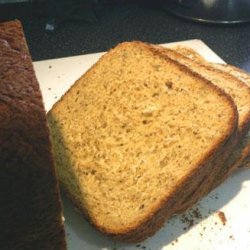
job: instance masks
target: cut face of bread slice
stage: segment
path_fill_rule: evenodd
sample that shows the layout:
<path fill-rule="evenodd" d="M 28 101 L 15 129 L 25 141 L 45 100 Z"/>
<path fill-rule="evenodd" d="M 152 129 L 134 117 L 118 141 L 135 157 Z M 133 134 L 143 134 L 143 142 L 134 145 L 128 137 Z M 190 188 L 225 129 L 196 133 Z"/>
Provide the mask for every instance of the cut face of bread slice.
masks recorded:
<path fill-rule="evenodd" d="M 188 67 L 195 72 L 206 78 L 232 96 L 237 106 L 239 114 L 239 122 L 238 127 L 239 135 L 239 139 L 244 138 L 249 128 L 250 122 L 250 88 L 245 84 L 235 77 L 218 69 L 211 64 L 206 62 L 204 59 L 200 60 L 200 57 L 201 56 L 189 53 L 188 57 L 192 57 L 192 59 L 185 56 L 173 49 L 164 48 L 156 46 L 162 54 L 168 56 L 182 64 Z M 231 158 L 226 161 L 224 165 L 219 168 L 217 173 L 215 173 L 216 178 L 211 176 L 201 184 L 198 190 L 194 193 L 192 195 L 193 200 L 189 200 L 188 200 L 179 207 L 179 212 L 181 212 L 187 208 L 193 205 L 193 201 L 194 199 L 198 200 L 224 181 L 228 176 L 243 160 L 241 153 L 241 151 L 237 151 Z M 226 158 L 223 158 L 222 164 Z M 242 146 L 242 150 L 246 146 Z"/>
<path fill-rule="evenodd" d="M 237 111 L 232 99 L 222 91 L 208 81 L 167 57 L 159 54 L 157 49 L 139 42 L 122 43 L 106 54 L 84 75 L 71 88 L 54 106 L 48 115 L 56 161 L 56 168 L 63 187 L 76 205 L 90 220 L 98 229 L 121 240 L 133 242 L 141 241 L 155 233 L 169 217 L 173 215 L 178 209 L 178 202 L 185 200 L 198 186 L 203 179 L 212 174 L 216 169 L 212 163 L 227 147 L 228 142 L 235 138 L 237 126 Z"/>
<path fill-rule="evenodd" d="M 21 25 L 19 21 L 10 21 L 12 22 L 0 23 L 0 199 L 1 203 L 0 208 L 0 250 L 7 250 L 31 249 L 42 250 L 46 249 L 50 250 L 55 249 L 61 250 L 66 249 L 65 235 L 62 217 L 62 209 L 57 181 L 55 174 L 54 164 L 52 156 L 52 150 L 46 116 L 38 83 L 36 79 L 31 60 Z"/>
<path fill-rule="evenodd" d="M 232 160 L 228 159 L 228 163 L 234 166 L 235 167 L 230 168 L 230 173 L 232 172 L 239 167 L 247 167 L 250 165 L 247 160 L 250 156 L 250 133 L 248 130 L 248 134 L 243 140 L 243 142 L 240 142 L 234 154 L 234 157 L 232 157 Z M 210 63 L 212 66 L 236 77 L 250 87 L 250 75 L 246 72 L 238 68 L 231 65 L 225 64 L 217 64 L 213 63 L 213 64 Z M 189 58 L 193 60 L 201 63 L 203 62 L 208 63 L 203 57 L 192 49 L 187 47 L 180 46 L 176 46 L 175 45 L 174 50 Z"/>
<path fill-rule="evenodd" d="M 219 69 L 211 63 L 207 62 L 203 59 L 202 61 L 200 60 L 201 56 L 197 55 L 191 57 L 195 60 L 192 60 L 186 56 L 183 56 L 181 52 L 180 53 L 172 49 L 165 48 L 159 47 L 162 53 L 165 53 L 174 60 L 178 60 L 178 62 L 189 67 L 189 68 L 198 73 L 207 79 L 211 81 L 216 85 L 222 89 L 232 97 L 237 107 L 239 114 L 239 122 L 238 126 L 239 128 L 239 132 L 242 137 L 246 135 L 249 129 L 250 125 L 250 89 L 248 85 L 238 79 L 238 78 Z M 189 56 L 192 55 L 190 51 Z"/>

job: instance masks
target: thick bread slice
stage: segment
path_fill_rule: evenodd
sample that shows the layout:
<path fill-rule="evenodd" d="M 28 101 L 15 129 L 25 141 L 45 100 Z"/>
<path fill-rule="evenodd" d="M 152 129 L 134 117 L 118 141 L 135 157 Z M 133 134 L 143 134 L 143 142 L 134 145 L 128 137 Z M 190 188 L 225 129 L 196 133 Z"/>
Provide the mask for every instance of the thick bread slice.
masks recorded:
<path fill-rule="evenodd" d="M 173 53 L 176 59 L 178 57 L 181 62 L 185 64 L 189 64 L 191 68 L 192 66 L 198 72 L 200 69 L 200 74 L 209 79 L 229 93 L 235 101 L 239 110 L 239 128 L 244 131 L 241 132 L 242 138 L 246 135 L 249 130 L 250 122 L 249 118 L 250 114 L 250 89 L 247 85 L 245 81 L 239 81 L 239 79 L 237 84 L 235 76 L 229 74 L 225 72 L 218 68 L 218 64 L 212 64 L 208 62 L 197 53 L 192 50 L 181 47 L 177 47 Z M 240 152 L 244 152 L 245 157 L 247 156 L 246 154 L 248 146 L 246 142 L 250 140 L 249 139 L 249 135 L 239 147 L 238 151 L 240 160 L 241 157 Z M 188 58 L 192 58 L 192 62 L 190 59 Z M 224 75 L 228 75 L 225 78 Z M 224 83 L 222 82 L 224 78 Z M 225 81 L 228 79 L 229 81 Z M 239 160 L 239 166 L 240 162 Z"/>
<path fill-rule="evenodd" d="M 201 58 L 197 55 L 195 60 L 192 60 L 173 49 L 169 48 L 165 48 L 157 46 L 161 52 L 166 54 L 174 60 L 178 60 L 178 62 L 185 65 L 197 73 L 209 80 L 214 84 L 222 89 L 232 97 L 237 107 L 239 115 L 239 122 L 238 126 L 239 128 L 239 132 L 242 138 L 246 135 L 249 129 L 250 125 L 250 87 L 236 77 L 221 70 L 217 68 L 212 64 L 204 60 L 202 62 L 197 58 Z"/>
<path fill-rule="evenodd" d="M 232 172 L 236 169 L 240 167 L 249 167 L 250 165 L 250 161 L 249 163 L 247 159 L 250 157 L 250 131 L 248 131 L 248 135 L 244 138 L 243 142 L 240 142 L 231 159 L 228 160 L 228 164 L 234 165 L 235 166 L 231 168 L 230 172 Z M 212 65 L 218 69 L 219 69 L 228 73 L 236 77 L 246 84 L 246 85 L 250 86 L 250 75 L 246 72 L 234 66 L 226 64 L 219 64 L 213 63 Z M 201 55 L 192 49 L 188 47 L 180 46 L 175 46 L 174 49 L 175 50 L 183 55 L 188 57 L 191 59 L 201 63 L 204 62 L 208 63 Z"/>
<path fill-rule="evenodd" d="M 185 56 L 198 62 L 203 62 L 212 64 L 215 67 L 223 71 L 225 71 L 234 76 L 238 78 L 243 82 L 249 86 L 250 86 L 250 74 L 247 72 L 232 65 L 228 64 L 213 63 L 209 62 L 202 56 L 197 52 L 191 48 L 190 47 L 178 46 L 180 45 L 172 47 L 170 48 L 173 49 Z"/>
<path fill-rule="evenodd" d="M 239 115 L 239 122 L 238 127 L 239 135 L 239 139 L 243 138 L 246 134 L 249 128 L 250 124 L 250 88 L 242 82 L 235 77 L 213 67 L 209 63 L 203 62 L 198 62 L 187 57 L 177 52 L 173 49 L 164 48 L 157 46 L 159 50 L 163 55 L 167 55 L 171 57 L 171 59 L 175 60 L 184 65 L 190 68 L 215 84 L 224 90 L 233 97 L 238 109 Z M 200 184 L 200 188 L 194 193 L 192 195 L 193 200 L 187 201 L 180 206 L 180 212 L 193 205 L 194 198 L 197 201 L 208 193 L 214 188 L 223 182 L 234 169 L 237 168 L 237 159 L 232 155 L 232 159 L 226 162 L 221 168 L 217 168 L 218 172 L 215 173 L 216 179 L 214 176 L 210 176 L 207 180 Z M 242 155 L 240 153 L 239 157 Z"/>
<path fill-rule="evenodd" d="M 216 171 L 214 161 L 225 151 L 230 153 L 229 147 L 235 138 L 237 127 L 237 111 L 232 99 L 221 90 L 203 78 L 166 56 L 159 54 L 158 50 L 140 42 L 131 42 L 121 44 L 106 54 L 84 75 L 69 90 L 53 107 L 48 116 L 52 137 L 58 175 L 63 187 L 81 212 L 85 214 L 98 229 L 123 241 L 135 242 L 140 241 L 152 235 L 162 226 L 164 222 L 178 210 L 178 205 L 197 189 L 200 182 Z"/>
<path fill-rule="evenodd" d="M 66 248 L 64 228 L 62 218 L 62 208 L 59 193 L 58 184 L 56 179 L 50 139 L 46 116 L 38 83 L 35 76 L 32 63 L 25 40 L 22 28 L 20 22 L 16 21 L 10 21 L 12 22 L 0 23 L 0 204 L 0 250 L 18 250 L 22 249 L 29 250 L 62 250 Z"/>
<path fill-rule="evenodd" d="M 197 52 L 191 48 L 190 47 L 178 46 L 180 45 L 172 47 L 170 48 L 173 49 L 184 56 L 185 56 L 197 62 L 203 63 L 209 63 L 210 65 L 228 73 L 234 76 L 243 82 L 250 87 L 250 74 L 247 72 L 236 67 L 232 65 L 226 64 L 216 63 L 212 63 L 208 61 Z"/>

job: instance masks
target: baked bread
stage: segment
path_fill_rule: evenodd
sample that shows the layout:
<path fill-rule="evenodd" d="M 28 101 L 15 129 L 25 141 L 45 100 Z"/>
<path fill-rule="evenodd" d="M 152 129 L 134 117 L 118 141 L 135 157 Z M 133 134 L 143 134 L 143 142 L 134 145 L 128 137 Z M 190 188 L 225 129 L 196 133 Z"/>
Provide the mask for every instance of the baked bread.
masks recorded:
<path fill-rule="evenodd" d="M 248 131 L 248 133 L 243 140 L 238 144 L 237 148 L 230 159 L 228 159 L 228 164 L 233 165 L 235 166 L 231 168 L 230 167 L 230 172 L 229 174 L 239 167 L 248 167 L 250 166 L 250 162 L 248 162 L 248 160 L 250 156 L 250 131 Z M 210 63 L 212 66 L 236 77 L 250 87 L 250 75 L 246 72 L 234 66 L 227 64 Z M 203 63 L 203 62 L 208 63 L 201 55 L 192 49 L 188 47 L 180 46 L 175 46 L 174 49 L 175 50 L 185 56 L 189 58 L 198 62 Z"/>
<path fill-rule="evenodd" d="M 238 78 L 242 81 L 249 86 L 250 86 L 250 74 L 232 65 L 226 64 L 217 64 L 219 63 L 213 65 L 216 67 L 217 67 L 217 68 L 227 72 L 230 74 L 231 74 Z"/>
<path fill-rule="evenodd" d="M 0 250 L 18 250 L 22 249 L 29 250 L 59 250 L 66 249 L 65 235 L 62 217 L 62 209 L 57 181 L 55 172 L 48 126 L 46 116 L 38 83 L 36 79 L 21 25 L 19 21 L 0 23 L 0 133 L 0 240 Z"/>
<path fill-rule="evenodd" d="M 221 155 L 229 154 L 236 137 L 238 120 L 236 108 L 231 98 L 221 90 L 197 74 L 167 56 L 163 56 L 157 49 L 140 42 L 128 42 L 119 45 L 107 53 L 67 91 L 48 113 L 48 117 L 52 138 L 58 176 L 63 188 L 79 210 L 101 231 L 122 241 L 133 242 L 141 241 L 154 234 L 164 223 L 169 218 L 178 211 L 180 204 L 188 198 L 192 201 L 192 193 L 199 188 L 200 183 L 218 170 Z"/>
<path fill-rule="evenodd" d="M 201 63 L 200 58 L 199 60 L 200 56 L 196 55 L 196 59 L 192 60 L 186 56 L 183 56 L 182 53 L 170 48 L 165 48 L 157 46 L 162 54 L 166 54 L 174 60 L 178 60 L 178 62 L 188 67 L 210 81 L 217 86 L 222 89 L 232 97 L 237 107 L 239 115 L 239 122 L 238 126 L 239 130 L 239 133 L 242 138 L 246 135 L 249 129 L 250 125 L 250 90 L 249 86 L 240 80 L 236 77 L 221 70 L 217 68 L 212 64 L 203 60 Z"/>
<path fill-rule="evenodd" d="M 250 88 L 245 84 L 237 78 L 214 67 L 210 64 L 205 62 L 200 62 L 193 60 L 170 48 L 163 48 L 158 46 L 157 48 L 162 55 L 166 55 L 184 65 L 188 67 L 198 74 L 204 77 L 222 89 L 232 97 L 236 104 L 238 109 L 239 115 L 238 131 L 239 135 L 239 141 L 246 136 L 249 129 L 250 123 Z M 219 170 L 215 174 L 216 178 L 212 176 L 202 182 L 196 192 L 192 194 L 192 198 L 197 201 L 208 193 L 214 188 L 220 184 L 238 167 L 237 163 L 238 159 L 233 155 L 231 159 L 227 160 L 222 168 L 216 168 Z M 186 203 L 183 204 L 179 211 L 181 212 L 192 205 L 194 201 L 190 201 L 187 199 Z M 243 160 L 239 159 L 239 163 Z M 242 155 L 240 153 L 239 157 Z"/>

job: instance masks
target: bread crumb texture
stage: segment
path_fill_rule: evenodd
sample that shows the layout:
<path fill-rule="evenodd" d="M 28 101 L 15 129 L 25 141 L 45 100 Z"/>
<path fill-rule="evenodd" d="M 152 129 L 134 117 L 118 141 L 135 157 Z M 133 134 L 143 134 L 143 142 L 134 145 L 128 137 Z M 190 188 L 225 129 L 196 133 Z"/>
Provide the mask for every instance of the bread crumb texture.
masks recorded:
<path fill-rule="evenodd" d="M 48 115 L 52 135 L 58 175 L 63 186 L 87 214 L 92 222 L 107 232 L 120 233 L 125 229 L 134 228 L 147 218 L 153 215 L 163 201 L 167 201 L 170 196 L 185 178 L 199 166 L 205 156 L 210 154 L 215 145 L 225 139 L 225 135 L 232 129 L 232 122 L 235 114 L 228 98 L 209 84 L 194 76 L 172 61 L 159 56 L 142 44 L 134 42 L 120 44 L 101 58 L 99 62 L 95 65 L 83 76 L 73 86 L 53 108 Z"/>
<path fill-rule="evenodd" d="M 209 80 L 222 89 L 232 97 L 237 107 L 239 114 L 239 132 L 244 136 L 248 132 L 250 124 L 250 94 L 249 81 L 250 77 L 246 74 L 233 68 L 228 65 L 227 66 L 208 62 L 197 53 L 191 49 L 178 47 L 175 49 L 161 49 L 162 53 L 166 53 L 173 59 L 175 59 L 187 66 L 194 71 L 200 74 L 204 77 Z"/>

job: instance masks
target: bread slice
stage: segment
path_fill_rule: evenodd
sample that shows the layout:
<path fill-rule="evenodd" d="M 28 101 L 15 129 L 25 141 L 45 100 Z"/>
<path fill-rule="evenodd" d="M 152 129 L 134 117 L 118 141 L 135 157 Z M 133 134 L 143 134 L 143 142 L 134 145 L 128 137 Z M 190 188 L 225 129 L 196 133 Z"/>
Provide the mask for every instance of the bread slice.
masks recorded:
<path fill-rule="evenodd" d="M 177 52 L 176 50 L 169 48 L 158 47 L 160 52 L 166 54 L 174 60 L 178 60 L 178 62 L 188 67 L 197 73 L 209 80 L 218 87 L 222 89 L 232 97 L 237 107 L 239 115 L 239 122 L 238 126 L 241 137 L 244 137 L 247 133 L 249 129 L 250 125 L 250 89 L 248 85 L 247 85 L 236 77 L 221 70 L 212 64 L 204 60 L 200 62 L 200 56 L 196 55 L 196 59 L 192 60 L 186 56 L 183 56 L 181 52 Z"/>
<path fill-rule="evenodd" d="M 241 81 L 243 78 L 236 80 L 235 75 L 228 74 L 224 71 L 221 71 L 222 67 L 218 67 L 222 65 L 208 63 L 198 54 L 193 51 L 193 50 L 181 47 L 174 48 L 175 52 L 174 56 L 179 59 L 180 54 L 186 56 L 181 58 L 182 62 L 186 64 L 190 64 L 197 72 L 200 70 L 200 74 L 209 79 L 229 93 L 233 98 L 237 104 L 239 111 L 239 128 L 244 132 L 240 132 L 243 138 L 246 135 L 249 129 L 250 122 L 249 117 L 250 111 L 250 89 L 245 82 Z M 248 141 L 249 137 L 247 138 L 241 146 L 242 150 L 238 150 L 240 159 L 240 152 L 246 152 L 246 141 Z M 187 58 L 186 57 L 192 58 L 192 61 Z M 176 51 L 178 54 L 177 56 Z"/>
<path fill-rule="evenodd" d="M 55 174 L 54 164 L 52 156 L 52 151 L 47 122 L 41 94 L 35 75 L 21 25 L 19 21 L 9 21 L 11 22 L 0 23 L 0 138 L 0 198 L 1 202 L 0 211 L 0 250 L 18 250 L 22 249 L 29 250 L 33 249 L 40 250 L 61 250 L 66 249 L 65 235 L 62 217 L 62 209 L 57 180 Z"/>
<path fill-rule="evenodd" d="M 236 104 L 238 109 L 239 115 L 239 121 L 238 125 L 239 139 L 243 138 L 247 133 L 249 129 L 250 123 L 250 89 L 247 85 L 242 82 L 237 78 L 222 71 L 212 66 L 211 64 L 207 63 L 203 60 L 202 62 L 191 59 L 177 52 L 173 49 L 169 48 L 165 48 L 157 46 L 158 50 L 163 56 L 167 55 L 173 60 L 175 60 L 184 65 L 188 67 L 198 74 L 204 77 L 222 89 L 232 97 Z M 194 204 L 193 200 L 197 201 L 202 197 L 209 193 L 213 189 L 224 181 L 238 165 L 237 163 L 238 159 L 237 157 L 239 156 L 239 162 L 242 162 L 241 158 L 241 154 L 237 155 L 233 155 L 231 159 L 227 160 L 222 168 L 217 168 L 218 170 L 215 174 L 216 178 L 213 176 L 211 176 L 202 183 L 200 183 L 200 187 L 192 195 L 192 200 L 187 200 L 180 206 L 178 212 L 181 212 Z"/>
<path fill-rule="evenodd" d="M 232 65 L 226 64 L 214 64 L 215 68 L 216 66 L 217 68 L 227 72 L 230 74 L 231 74 L 238 78 L 242 81 L 249 86 L 250 86 L 250 74 L 245 71 L 238 68 Z"/>
<path fill-rule="evenodd" d="M 178 209 L 179 204 L 199 188 L 199 183 L 217 171 L 218 164 L 214 164 L 222 154 L 229 153 L 232 143 L 235 139 L 237 128 L 237 111 L 232 99 L 221 90 L 186 67 L 159 53 L 157 49 L 140 42 L 127 42 L 119 45 L 103 56 L 88 72 L 83 75 L 53 107 L 48 114 L 48 119 L 52 137 L 58 175 L 63 188 L 78 208 L 98 229 L 123 241 L 132 242 L 141 241 L 154 234 Z"/>
<path fill-rule="evenodd" d="M 179 53 L 197 62 L 203 63 L 208 63 L 214 67 L 216 67 L 216 68 L 226 72 L 234 76 L 243 82 L 247 85 L 250 86 L 250 75 L 249 73 L 234 66 L 229 64 L 213 63 L 212 63 L 208 61 L 197 52 L 191 48 L 190 47 L 178 46 L 170 47 Z"/>
<path fill-rule="evenodd" d="M 248 167 L 250 166 L 250 162 L 248 162 L 248 158 L 250 157 L 250 131 L 248 131 L 248 135 L 244 138 L 242 142 L 240 142 L 232 157 L 228 160 L 228 164 L 233 165 L 235 166 L 231 168 L 230 169 L 230 173 L 234 171 L 236 169 L 240 167 Z M 210 63 L 212 66 L 217 68 L 218 69 L 228 73 L 236 77 L 250 87 L 250 75 L 246 72 L 234 66 L 227 64 Z M 208 63 L 201 55 L 192 49 L 188 47 L 180 46 L 175 46 L 174 49 L 175 50 L 185 56 L 190 58 L 191 59 L 201 63 L 203 62 Z"/>

